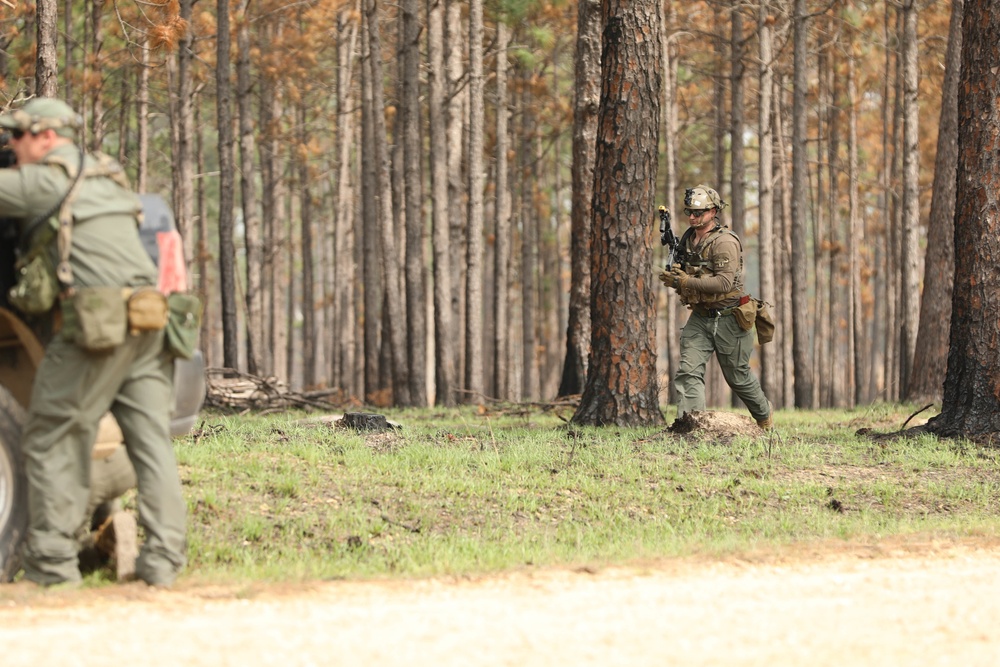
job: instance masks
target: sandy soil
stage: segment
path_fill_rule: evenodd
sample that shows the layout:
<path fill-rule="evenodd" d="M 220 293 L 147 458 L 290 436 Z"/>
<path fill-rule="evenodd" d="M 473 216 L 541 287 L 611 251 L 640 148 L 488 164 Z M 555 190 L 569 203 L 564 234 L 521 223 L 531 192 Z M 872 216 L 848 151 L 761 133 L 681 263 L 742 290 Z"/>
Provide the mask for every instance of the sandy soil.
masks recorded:
<path fill-rule="evenodd" d="M 0 587 L 0 663 L 5 667 L 25 665 L 282 665 L 540 665 L 812 665 L 997 665 L 1000 651 L 1000 545 L 983 543 L 909 543 L 892 546 L 834 546 L 722 561 L 672 560 L 625 569 L 534 571 L 474 580 L 446 579 L 382 582 L 327 582 L 294 586 L 256 586 L 240 589 L 186 583 L 171 591 L 151 590 L 140 584 L 71 591 L 42 591 L 16 585 Z"/>

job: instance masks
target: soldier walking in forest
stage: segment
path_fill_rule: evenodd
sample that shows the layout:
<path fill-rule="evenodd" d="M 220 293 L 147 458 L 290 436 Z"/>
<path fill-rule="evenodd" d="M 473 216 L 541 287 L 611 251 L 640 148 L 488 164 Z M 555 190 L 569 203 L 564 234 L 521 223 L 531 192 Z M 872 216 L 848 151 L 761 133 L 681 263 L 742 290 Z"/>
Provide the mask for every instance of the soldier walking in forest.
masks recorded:
<path fill-rule="evenodd" d="M 136 564 L 136 576 L 150 585 L 170 586 L 186 561 L 186 508 L 169 432 L 173 359 L 164 347 L 165 298 L 156 290 L 157 270 L 140 241 L 138 226 L 142 205 L 128 186 L 122 167 L 104 154 L 87 155 L 73 143 L 82 120 L 64 101 L 38 97 L 17 110 L 0 116 L 0 126 L 10 134 L 10 145 L 17 158 L 17 168 L 0 170 L 0 217 L 20 221 L 24 267 L 9 299 L 21 312 L 43 316 L 61 313 L 61 329 L 49 341 L 36 375 L 21 443 L 28 483 L 28 526 L 23 561 L 26 579 L 44 585 L 80 582 L 77 531 L 85 521 L 91 483 L 91 452 L 101 417 L 110 409 L 120 427 L 137 477 L 139 514 L 146 538 Z"/>
<path fill-rule="evenodd" d="M 714 351 L 728 385 L 747 406 L 759 426 L 766 430 L 773 427 L 772 410 L 756 376 L 750 370 L 749 361 L 753 346 L 753 330 L 757 304 L 743 289 L 743 248 L 740 239 L 717 217 L 726 204 L 715 190 L 702 184 L 686 190 L 684 202 L 689 227 L 680 240 L 676 262 L 661 273 L 660 282 L 677 290 L 682 302 L 692 311 L 680 337 L 680 366 L 673 383 L 678 396 L 677 416 L 705 409 L 705 373 L 707 363 Z"/>

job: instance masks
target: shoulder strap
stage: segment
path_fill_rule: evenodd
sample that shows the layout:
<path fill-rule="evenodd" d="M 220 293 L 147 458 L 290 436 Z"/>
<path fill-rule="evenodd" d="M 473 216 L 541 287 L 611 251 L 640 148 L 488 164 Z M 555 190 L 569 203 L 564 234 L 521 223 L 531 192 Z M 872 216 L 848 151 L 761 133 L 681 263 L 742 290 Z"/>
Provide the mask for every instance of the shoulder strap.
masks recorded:
<path fill-rule="evenodd" d="M 94 161 L 90 166 L 85 166 L 86 152 L 81 148 L 79 163 L 74 165 L 67 157 L 59 155 L 48 155 L 43 159 L 42 163 L 58 165 L 66 171 L 68 177 L 72 179 L 69 189 L 60 202 L 38 219 L 34 225 L 49 219 L 58 211 L 58 220 L 59 224 L 57 242 L 59 260 L 56 270 L 57 277 L 63 289 L 68 292 L 72 291 L 73 281 L 72 269 L 69 260 L 71 247 L 73 222 L 72 205 L 85 178 L 107 177 L 124 189 L 131 189 L 123 168 L 109 156 L 101 152 L 95 152 L 91 154 Z"/>

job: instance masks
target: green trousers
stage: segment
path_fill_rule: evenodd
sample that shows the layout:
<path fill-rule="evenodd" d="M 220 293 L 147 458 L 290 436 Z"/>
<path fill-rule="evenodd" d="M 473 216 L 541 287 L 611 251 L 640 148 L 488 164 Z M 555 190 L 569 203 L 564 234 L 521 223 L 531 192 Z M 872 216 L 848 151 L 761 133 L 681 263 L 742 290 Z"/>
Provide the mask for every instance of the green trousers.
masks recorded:
<path fill-rule="evenodd" d="M 90 499 L 91 452 L 100 418 L 110 408 L 123 432 L 126 450 L 137 477 L 139 522 L 146 537 L 136 564 L 137 577 L 152 585 L 170 585 L 186 561 L 186 509 L 169 432 L 169 413 L 172 396 L 172 358 L 163 351 L 163 331 L 129 335 L 124 343 L 106 354 L 88 353 L 57 335 L 48 346 L 35 378 L 29 414 L 21 437 L 28 483 L 29 524 L 23 559 L 26 578 L 44 585 L 79 581 L 77 530 L 84 522 Z"/>
<path fill-rule="evenodd" d="M 719 317 L 706 317 L 692 312 L 681 333 L 679 369 L 674 379 L 674 385 L 678 398 L 677 416 L 690 412 L 705 410 L 705 374 L 707 362 L 714 353 L 717 357 L 726 382 L 747 407 L 755 420 L 765 419 L 770 413 L 771 408 L 757 378 L 750 370 L 749 361 L 753 348 L 753 330 L 747 331 L 740 328 L 735 317 L 731 314 Z"/>

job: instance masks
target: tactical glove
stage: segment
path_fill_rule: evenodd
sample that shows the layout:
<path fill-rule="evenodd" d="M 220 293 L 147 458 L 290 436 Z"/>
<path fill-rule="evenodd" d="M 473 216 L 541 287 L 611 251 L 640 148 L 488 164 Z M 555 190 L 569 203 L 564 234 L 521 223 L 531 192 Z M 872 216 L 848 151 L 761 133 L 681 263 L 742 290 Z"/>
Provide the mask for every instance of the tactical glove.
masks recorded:
<path fill-rule="evenodd" d="M 663 284 L 669 287 L 679 290 L 683 288 L 689 277 L 688 274 L 679 268 L 675 267 L 669 271 L 665 270 L 660 274 L 660 279 Z"/>

